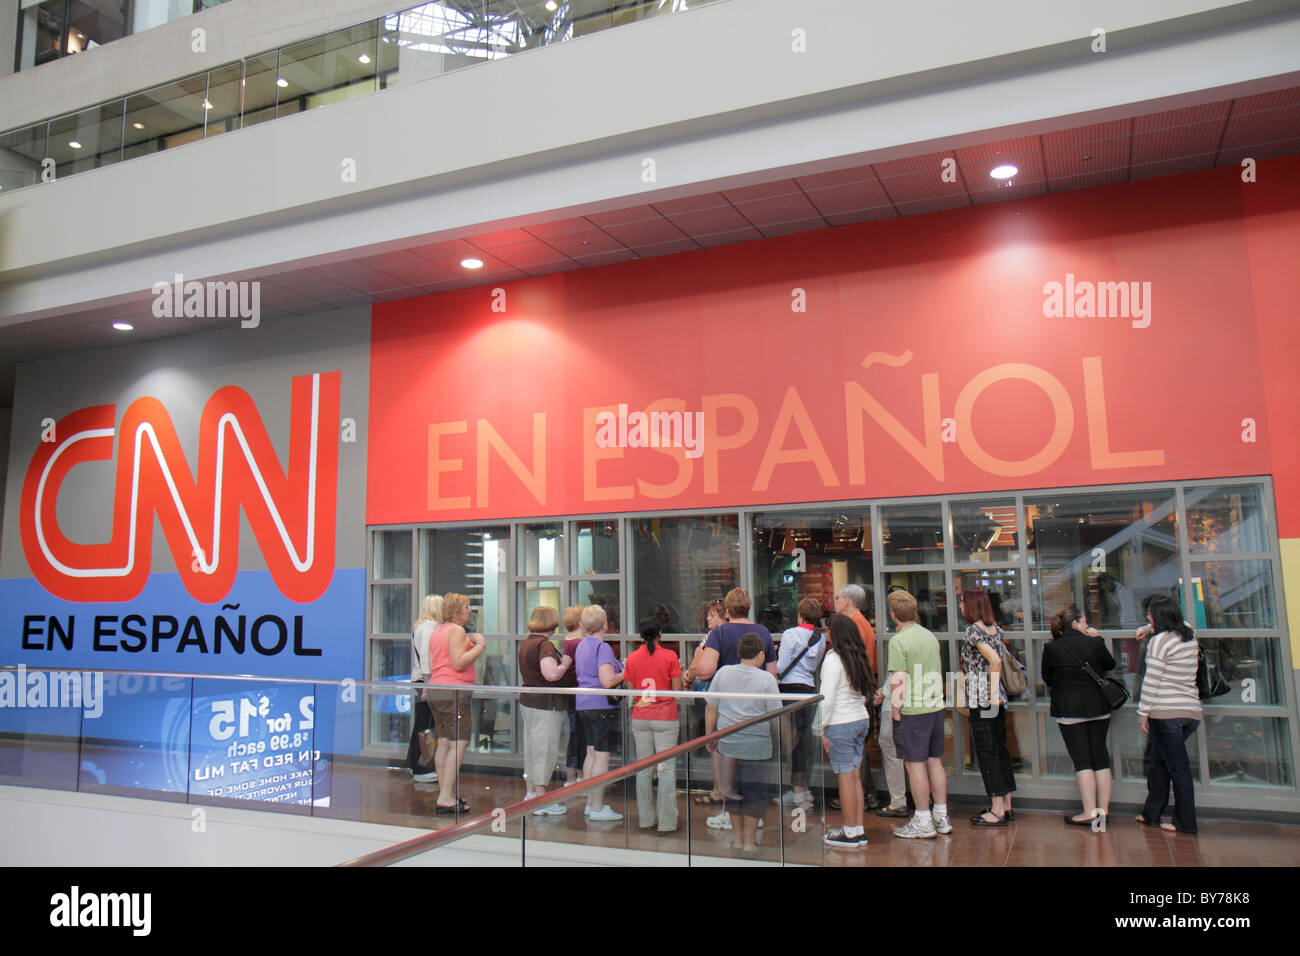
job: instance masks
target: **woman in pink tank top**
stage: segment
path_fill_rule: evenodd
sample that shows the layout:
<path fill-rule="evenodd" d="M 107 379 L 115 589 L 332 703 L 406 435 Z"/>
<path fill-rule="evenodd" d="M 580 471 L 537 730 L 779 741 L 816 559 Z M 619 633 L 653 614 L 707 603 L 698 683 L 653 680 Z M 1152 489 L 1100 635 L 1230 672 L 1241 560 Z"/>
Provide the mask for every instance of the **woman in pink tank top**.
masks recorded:
<path fill-rule="evenodd" d="M 471 694 L 467 691 L 431 690 L 427 691 L 430 707 L 434 715 L 438 744 L 436 759 L 439 787 L 437 814 L 467 813 L 468 803 L 457 795 L 458 774 L 469 744 L 471 724 L 470 707 Z M 476 679 L 475 661 L 484 653 L 486 645 L 483 634 L 466 634 L 464 626 L 470 618 L 469 599 L 462 594 L 448 593 L 443 600 L 443 623 L 436 628 L 430 638 L 429 650 L 430 684 L 473 685 Z"/>

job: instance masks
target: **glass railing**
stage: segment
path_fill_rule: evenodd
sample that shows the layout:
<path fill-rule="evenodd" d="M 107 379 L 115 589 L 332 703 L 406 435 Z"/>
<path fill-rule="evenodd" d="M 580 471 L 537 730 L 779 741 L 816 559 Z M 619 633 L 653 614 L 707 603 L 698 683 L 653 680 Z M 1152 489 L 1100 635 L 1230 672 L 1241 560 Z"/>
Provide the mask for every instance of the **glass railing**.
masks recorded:
<path fill-rule="evenodd" d="M 422 4 L 226 64 L 161 85 L 0 134 L 0 188 L 7 191 L 49 181 L 235 131 L 245 127 L 613 28 L 688 9 L 686 0 L 552 0 L 503 5 L 492 0 L 445 0 Z M 690 0 L 691 8 L 720 0 Z"/>
<path fill-rule="evenodd" d="M 763 825 L 755 846 L 745 853 L 744 829 L 721 826 L 723 805 L 712 801 L 727 769 L 709 752 L 704 727 L 704 694 L 685 692 L 604 691 L 553 688 L 542 702 L 519 686 L 413 685 L 409 682 L 341 681 L 116 671 L 61 671 L 21 666 L 0 667 L 0 784 L 84 792 L 442 830 L 489 818 L 485 835 L 584 847 L 583 852 L 634 851 L 671 854 L 687 860 L 736 857 L 770 863 L 823 862 L 823 777 L 820 748 L 807 732 L 805 716 L 819 698 L 805 695 L 760 695 L 743 699 L 766 704 L 754 758 L 740 768 L 751 801 L 731 818 L 759 813 L 754 794 L 763 791 Z M 412 713 L 429 693 L 445 739 L 429 744 L 442 749 L 441 779 L 430 780 L 427 763 L 411 769 L 406 755 L 380 760 L 362 753 L 367 715 L 398 713 L 410 738 Z M 610 701 L 606 764 L 589 763 L 571 702 L 581 697 Z M 468 749 L 458 770 L 444 762 L 457 742 L 491 726 L 494 745 Z M 798 807 L 773 802 L 790 788 L 795 765 L 812 798 Z M 713 737 L 735 741 L 748 727 L 735 724 Z M 423 749 L 411 739 L 413 760 L 421 765 Z M 653 721 L 636 716 L 657 704 Z M 541 799 L 528 795 L 544 786 L 549 792 Z M 593 819 L 583 809 L 599 799 Z M 562 708 L 548 714 L 541 703 Z"/>
<path fill-rule="evenodd" d="M 502 806 L 466 805 L 454 822 L 439 830 L 344 863 L 348 866 L 459 865 L 485 862 L 552 865 L 569 862 L 618 863 L 652 862 L 659 865 L 713 865 L 734 860 L 771 865 L 821 865 L 825 854 L 822 773 L 815 760 L 797 773 L 812 798 L 797 804 L 781 791 L 796 763 L 791 759 L 794 748 L 813 746 L 807 734 L 794 732 L 822 698 L 817 695 L 719 695 L 713 700 L 732 698 L 770 706 L 764 713 L 678 743 L 677 734 L 648 726 L 654 722 L 621 719 L 635 741 L 635 759 L 623 766 Z M 659 700 L 681 698 L 683 710 L 703 694 L 660 694 Z M 476 791 L 468 782 L 458 789 L 469 797 Z M 718 807 L 712 798 L 729 793 Z M 625 690 L 635 701 L 645 696 Z"/>

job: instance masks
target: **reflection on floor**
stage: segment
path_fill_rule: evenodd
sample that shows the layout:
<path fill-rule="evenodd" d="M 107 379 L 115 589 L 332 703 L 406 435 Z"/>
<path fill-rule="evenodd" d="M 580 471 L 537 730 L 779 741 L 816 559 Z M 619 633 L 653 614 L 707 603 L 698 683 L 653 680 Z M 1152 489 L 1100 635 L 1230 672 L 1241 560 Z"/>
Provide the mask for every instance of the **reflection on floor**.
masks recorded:
<path fill-rule="evenodd" d="M 1219 821 L 1201 815 L 1201 832 L 1194 836 L 1167 833 L 1140 826 L 1127 814 L 1113 816 L 1105 834 L 1064 825 L 1061 812 L 1016 810 L 1016 821 L 1004 829 L 979 829 L 969 823 L 972 810 L 953 807 L 954 833 L 931 840 L 902 840 L 892 836 L 892 828 L 906 821 L 866 814 L 867 848 L 848 852 L 823 845 L 824 829 L 841 825 L 840 812 L 815 809 L 801 814 L 769 803 L 755 858 L 730 849 L 732 833 L 707 827 L 705 820 L 719 808 L 699 805 L 684 792 L 678 794 L 679 829 L 670 835 L 639 829 L 634 784 L 630 781 L 608 789 L 604 801 L 625 817 L 619 822 L 592 823 L 583 817 L 584 797 L 573 798 L 566 815 L 511 821 L 501 839 L 528 840 L 687 854 L 715 859 L 731 858 L 776 863 L 836 866 L 1292 866 L 1300 862 L 1300 825 Z M 416 784 L 405 770 L 338 764 L 334 768 L 334 807 L 318 814 L 436 830 L 467 818 L 435 815 L 437 784 Z M 522 779 L 481 774 L 465 774 L 459 791 L 475 816 L 523 799 Z"/>

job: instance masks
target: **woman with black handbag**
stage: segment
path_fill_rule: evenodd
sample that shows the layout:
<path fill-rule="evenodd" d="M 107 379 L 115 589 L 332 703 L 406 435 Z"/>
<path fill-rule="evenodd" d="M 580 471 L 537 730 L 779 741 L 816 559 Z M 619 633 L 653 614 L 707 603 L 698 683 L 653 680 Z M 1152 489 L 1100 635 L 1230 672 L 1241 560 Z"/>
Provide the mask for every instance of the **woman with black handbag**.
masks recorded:
<path fill-rule="evenodd" d="M 1115 703 L 1104 688 L 1123 687 L 1112 680 L 1102 677 L 1117 666 L 1096 629 L 1088 626 L 1086 619 L 1077 607 L 1071 605 L 1054 615 L 1050 623 L 1053 638 L 1044 648 L 1041 671 L 1043 683 L 1051 688 L 1051 716 L 1056 717 L 1061 734 L 1073 763 L 1083 806 L 1082 814 L 1064 816 L 1066 824 L 1091 827 L 1095 819 L 1101 820 L 1096 829 L 1104 829 L 1112 790 L 1113 778 L 1107 745 L 1110 713 Z"/>
<path fill-rule="evenodd" d="M 1156 634 L 1148 639 L 1145 674 L 1138 709 L 1139 729 L 1150 736 L 1151 745 L 1148 763 L 1148 795 L 1138 822 L 1172 832 L 1195 833 L 1197 829 L 1194 801 L 1194 784 L 1185 742 L 1196 731 L 1203 714 L 1198 683 L 1200 648 L 1192 630 L 1184 621 L 1181 611 L 1172 599 L 1162 595 L 1152 600 L 1148 610 Z M 1168 804 L 1171 784 L 1174 795 L 1173 823 L 1162 823 L 1161 818 Z"/>

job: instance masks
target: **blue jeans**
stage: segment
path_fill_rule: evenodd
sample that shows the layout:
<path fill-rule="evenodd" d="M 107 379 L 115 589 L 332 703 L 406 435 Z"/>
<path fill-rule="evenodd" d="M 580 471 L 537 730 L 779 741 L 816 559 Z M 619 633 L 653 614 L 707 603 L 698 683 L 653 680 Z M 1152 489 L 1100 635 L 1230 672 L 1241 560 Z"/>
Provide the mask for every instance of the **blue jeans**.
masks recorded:
<path fill-rule="evenodd" d="M 1195 833 L 1197 829 L 1194 801 L 1193 776 L 1185 743 L 1199 725 L 1199 720 L 1186 718 L 1152 719 L 1148 721 L 1151 748 L 1147 771 L 1148 795 L 1143 810 L 1143 817 L 1149 825 L 1158 826 L 1168 804 L 1171 782 L 1174 796 L 1173 824 L 1179 832 Z"/>

